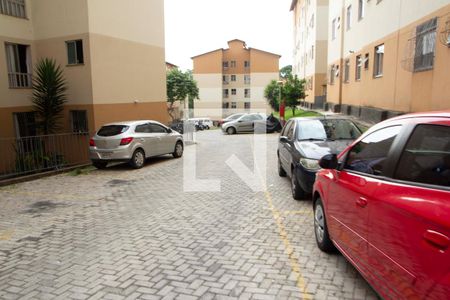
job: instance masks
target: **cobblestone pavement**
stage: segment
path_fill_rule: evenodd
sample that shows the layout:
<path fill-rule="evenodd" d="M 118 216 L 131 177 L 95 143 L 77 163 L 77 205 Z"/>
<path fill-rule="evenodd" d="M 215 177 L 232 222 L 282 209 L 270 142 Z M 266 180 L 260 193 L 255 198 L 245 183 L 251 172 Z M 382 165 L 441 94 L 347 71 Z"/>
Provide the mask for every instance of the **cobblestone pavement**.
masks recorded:
<path fill-rule="evenodd" d="M 117 165 L 101 171 L 93 171 L 86 175 L 73 176 L 64 174 L 6 187 L 0 189 L 0 299 L 265 299 L 376 299 L 375 294 L 352 266 L 340 255 L 327 255 L 319 251 L 314 241 L 312 209 L 310 201 L 296 201 L 291 198 L 288 179 L 278 177 L 276 170 L 277 135 L 267 135 L 267 173 L 268 191 L 254 193 L 224 162 L 235 153 L 249 168 L 253 168 L 252 149 L 253 135 L 241 135 L 227 136 L 216 130 L 197 134 L 198 145 L 185 148 L 185 155 L 197 151 L 197 178 L 221 180 L 221 192 L 183 192 L 183 159 L 173 159 L 169 156 L 151 159 L 143 169 L 131 170 L 125 165 Z"/>

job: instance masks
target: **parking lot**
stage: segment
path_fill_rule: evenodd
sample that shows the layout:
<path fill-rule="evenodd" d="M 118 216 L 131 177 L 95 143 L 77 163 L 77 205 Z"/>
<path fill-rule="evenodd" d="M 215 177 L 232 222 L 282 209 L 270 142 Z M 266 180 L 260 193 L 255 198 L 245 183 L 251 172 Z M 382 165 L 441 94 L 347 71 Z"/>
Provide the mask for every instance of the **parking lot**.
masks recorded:
<path fill-rule="evenodd" d="M 6 187 L 0 189 L 0 299 L 174 299 L 376 299 L 375 294 L 355 269 L 340 254 L 328 255 L 321 252 L 315 245 L 311 202 L 292 200 L 289 180 L 278 176 L 276 166 L 277 134 L 267 135 L 267 191 L 253 192 L 225 162 L 233 153 L 252 170 L 253 166 L 253 134 L 225 136 L 219 129 L 197 133 L 197 145 L 186 147 L 184 158 L 174 160 L 171 156 L 150 159 L 144 168 L 135 171 L 126 165 L 118 165 L 80 175 L 64 174 Z M 198 179 L 220 179 L 221 192 L 184 192 L 183 187 L 183 161 L 192 155 L 196 157 L 196 173 Z"/>

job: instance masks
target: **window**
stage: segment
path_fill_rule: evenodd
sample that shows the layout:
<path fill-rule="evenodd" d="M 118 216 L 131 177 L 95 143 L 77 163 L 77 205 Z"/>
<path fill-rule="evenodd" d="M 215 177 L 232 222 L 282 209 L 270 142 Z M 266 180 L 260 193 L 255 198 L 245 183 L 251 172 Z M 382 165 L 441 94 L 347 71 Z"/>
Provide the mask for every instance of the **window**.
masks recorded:
<path fill-rule="evenodd" d="M 0 0 L 0 14 L 8 15 L 21 18 L 26 18 L 25 0 Z"/>
<path fill-rule="evenodd" d="M 137 133 L 150 133 L 151 131 L 150 126 L 148 125 L 151 125 L 147 123 L 145 124 L 141 124 L 136 126 L 135 131 Z"/>
<path fill-rule="evenodd" d="M 244 108 L 246 109 L 250 109 L 251 107 L 251 103 L 249 102 L 244 102 Z"/>
<path fill-rule="evenodd" d="M 87 114 L 87 110 L 73 110 L 71 111 L 70 111 L 72 127 L 72 132 L 77 133 L 84 133 L 88 132 Z"/>
<path fill-rule="evenodd" d="M 245 89 L 244 92 L 244 97 L 246 98 L 250 98 L 250 89 Z"/>
<path fill-rule="evenodd" d="M 237 93 L 236 89 L 231 89 L 231 95 L 236 95 Z"/>
<path fill-rule="evenodd" d="M 234 82 L 236 81 L 236 75 L 231 75 L 231 81 Z"/>
<path fill-rule="evenodd" d="M 83 47 L 82 40 L 77 40 L 73 41 L 66 41 L 68 60 L 68 64 L 71 65 L 83 64 L 84 62 L 83 51 Z"/>
<path fill-rule="evenodd" d="M 356 56 L 356 65 L 355 76 L 355 80 L 357 81 L 361 80 L 361 74 L 362 62 L 363 64 L 361 55 L 357 55 L 359 56 Z"/>
<path fill-rule="evenodd" d="M 231 68 L 235 68 L 236 66 L 236 61 L 232 61 L 230 62 Z"/>
<path fill-rule="evenodd" d="M 5 43 L 8 74 L 9 88 L 27 88 L 32 86 L 31 73 L 31 60 L 30 47 L 27 45 Z"/>
<path fill-rule="evenodd" d="M 229 79 L 228 75 L 223 75 L 223 79 L 222 77 L 223 81 L 223 84 L 228 84 L 229 83 Z"/>
<path fill-rule="evenodd" d="M 349 30 L 351 29 L 351 23 L 352 11 L 352 7 L 351 5 L 347 7 L 347 13 L 346 18 L 347 16 L 346 22 L 347 20 L 346 25 L 346 29 Z"/>
<path fill-rule="evenodd" d="M 244 61 L 244 66 L 245 68 L 249 68 L 250 66 L 250 62 L 248 61 Z"/>
<path fill-rule="evenodd" d="M 344 71 L 344 82 L 347 83 L 349 82 L 350 72 L 350 60 L 348 59 L 345 60 Z"/>
<path fill-rule="evenodd" d="M 333 19 L 332 22 L 332 40 L 335 40 L 336 38 L 336 19 Z"/>
<path fill-rule="evenodd" d="M 123 125 L 106 125 L 108 126 L 104 126 L 98 131 L 97 135 L 105 137 L 113 136 L 121 134 L 125 132 L 129 129 L 129 126 Z"/>
<path fill-rule="evenodd" d="M 384 44 L 383 44 L 376 47 L 375 46 L 374 63 L 374 77 L 381 77 L 383 74 L 383 70 L 384 50 Z"/>
<path fill-rule="evenodd" d="M 223 96 L 224 98 L 228 98 L 229 96 L 229 90 L 227 89 L 223 89 Z"/>
<path fill-rule="evenodd" d="M 375 175 L 383 175 L 384 163 L 387 157 L 392 144 L 395 138 L 400 131 L 401 126 L 393 126 L 384 128 L 374 132 L 366 137 L 358 143 L 348 152 L 347 159 L 344 169 Z"/>
<path fill-rule="evenodd" d="M 228 109 L 229 107 L 229 102 L 224 102 L 222 107 L 225 109 Z"/>
<path fill-rule="evenodd" d="M 330 71 L 330 84 L 333 85 L 335 81 L 336 73 L 335 75 L 336 67 L 335 65 L 332 65 Z"/>
<path fill-rule="evenodd" d="M 287 136 L 287 133 L 292 126 L 293 125 L 293 121 L 291 120 L 292 121 L 288 121 L 288 122 L 284 127 L 280 135 L 283 136 Z"/>
<path fill-rule="evenodd" d="M 251 76 L 249 75 L 244 75 L 244 83 L 246 84 L 250 84 L 251 82 Z"/>
<path fill-rule="evenodd" d="M 236 109 L 237 107 L 237 103 L 235 102 L 231 102 L 231 107 L 232 109 Z"/>
<path fill-rule="evenodd" d="M 358 5 L 358 20 L 362 20 L 364 18 L 365 10 L 365 5 L 364 1 L 366 0 L 359 0 Z"/>
<path fill-rule="evenodd" d="M 228 61 L 224 61 L 223 64 L 223 69 L 228 69 L 229 65 Z"/>
<path fill-rule="evenodd" d="M 154 124 L 150 123 L 149 125 L 150 129 L 150 133 L 167 133 L 167 129 L 164 127 L 160 125 L 156 124 Z"/>
<path fill-rule="evenodd" d="M 369 69 L 369 53 L 367 53 L 365 54 L 364 63 L 364 69 L 367 70 Z"/>
<path fill-rule="evenodd" d="M 35 136 L 37 135 L 36 126 L 36 116 L 34 112 L 22 112 L 20 113 L 15 113 L 14 116 L 16 135 L 18 138 L 21 137 Z"/>
<path fill-rule="evenodd" d="M 403 151 L 394 177 L 401 180 L 450 187 L 450 127 L 438 125 L 418 125 L 412 134 Z"/>
<path fill-rule="evenodd" d="M 420 71 L 432 69 L 434 64 L 435 48 L 436 43 L 436 39 L 437 17 L 420 25 L 416 29 L 416 43 L 415 48 L 414 67 L 414 71 Z"/>

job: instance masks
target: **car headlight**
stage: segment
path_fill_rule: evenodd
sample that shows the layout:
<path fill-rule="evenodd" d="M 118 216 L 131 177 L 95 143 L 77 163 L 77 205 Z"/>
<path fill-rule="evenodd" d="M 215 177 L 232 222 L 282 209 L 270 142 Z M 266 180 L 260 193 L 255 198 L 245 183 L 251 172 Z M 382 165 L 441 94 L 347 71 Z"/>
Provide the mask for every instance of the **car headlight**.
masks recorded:
<path fill-rule="evenodd" d="M 299 162 L 305 169 L 312 171 L 316 171 L 320 169 L 319 162 L 318 160 L 313 159 L 301 158 Z"/>

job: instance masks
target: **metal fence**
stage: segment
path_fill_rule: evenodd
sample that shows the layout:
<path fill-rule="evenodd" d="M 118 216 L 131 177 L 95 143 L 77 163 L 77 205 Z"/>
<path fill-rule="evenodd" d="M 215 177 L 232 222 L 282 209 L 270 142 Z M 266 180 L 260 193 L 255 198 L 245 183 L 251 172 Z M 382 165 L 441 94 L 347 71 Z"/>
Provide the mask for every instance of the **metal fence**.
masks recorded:
<path fill-rule="evenodd" d="M 45 171 L 56 170 L 72 166 L 84 164 L 89 162 L 89 140 L 91 135 L 88 133 L 68 134 L 59 134 L 14 138 L 0 138 L 0 179 L 4 179 L 19 176 L 37 173 Z"/>

